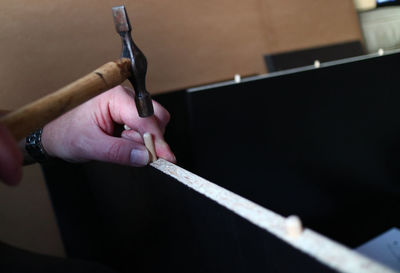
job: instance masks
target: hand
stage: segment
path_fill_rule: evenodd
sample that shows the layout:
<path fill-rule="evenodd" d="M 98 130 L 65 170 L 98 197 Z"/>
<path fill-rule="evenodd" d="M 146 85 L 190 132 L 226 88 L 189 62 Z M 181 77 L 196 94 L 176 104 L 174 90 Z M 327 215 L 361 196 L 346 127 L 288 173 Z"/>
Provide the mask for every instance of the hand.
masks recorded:
<path fill-rule="evenodd" d="M 21 180 L 22 174 L 22 164 L 23 158 L 22 154 L 19 149 L 16 142 L 10 133 L 5 127 L 0 124 L 0 180 L 4 181 L 7 185 L 16 185 Z"/>
<path fill-rule="evenodd" d="M 149 163 L 149 154 L 144 145 L 142 135 L 146 132 L 153 134 L 157 156 L 172 162 L 177 161 L 163 137 L 166 125 L 169 121 L 169 112 L 158 103 L 153 101 L 155 115 L 147 118 L 140 118 L 137 113 L 133 92 L 123 87 L 118 86 L 100 95 L 70 111 L 45 126 L 42 135 L 42 145 L 49 155 L 73 162 L 82 162 L 90 160 L 97 160 L 135 166 L 143 166 Z M 113 137 L 115 123 L 127 125 L 131 129 L 122 131 L 121 137 Z"/>

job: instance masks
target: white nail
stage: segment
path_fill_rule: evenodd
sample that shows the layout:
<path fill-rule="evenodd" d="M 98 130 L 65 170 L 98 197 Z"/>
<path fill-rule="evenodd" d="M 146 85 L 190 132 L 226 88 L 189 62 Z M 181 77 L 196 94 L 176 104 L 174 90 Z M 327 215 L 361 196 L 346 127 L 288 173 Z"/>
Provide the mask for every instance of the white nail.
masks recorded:
<path fill-rule="evenodd" d="M 143 147 L 143 149 L 131 149 L 130 160 L 133 166 L 143 166 L 148 164 L 149 162 L 149 153 L 146 148 Z"/>

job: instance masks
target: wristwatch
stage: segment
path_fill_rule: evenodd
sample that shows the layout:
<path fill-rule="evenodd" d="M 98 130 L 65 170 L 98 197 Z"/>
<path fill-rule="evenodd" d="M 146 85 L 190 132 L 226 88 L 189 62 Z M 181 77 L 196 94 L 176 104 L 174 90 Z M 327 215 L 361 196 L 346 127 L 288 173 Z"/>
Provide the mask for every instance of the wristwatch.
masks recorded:
<path fill-rule="evenodd" d="M 40 128 L 35 131 L 28 136 L 26 138 L 25 148 L 30 157 L 36 161 L 36 162 L 43 163 L 49 160 L 49 156 L 45 150 L 41 142 L 42 130 L 42 128 Z"/>

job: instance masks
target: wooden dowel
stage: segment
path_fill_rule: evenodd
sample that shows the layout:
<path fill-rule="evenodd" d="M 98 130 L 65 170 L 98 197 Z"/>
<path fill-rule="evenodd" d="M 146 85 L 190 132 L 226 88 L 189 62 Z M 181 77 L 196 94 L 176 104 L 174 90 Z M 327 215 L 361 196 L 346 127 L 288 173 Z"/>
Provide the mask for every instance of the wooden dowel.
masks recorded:
<path fill-rule="evenodd" d="M 295 215 L 291 215 L 286 218 L 286 227 L 287 235 L 292 238 L 298 238 L 301 234 L 303 230 L 302 224 L 300 219 L 299 217 Z"/>
<path fill-rule="evenodd" d="M 42 127 L 52 120 L 82 103 L 99 94 L 107 90 L 120 84 L 127 79 L 130 74 L 130 59 L 123 58 L 116 61 L 110 62 L 105 64 L 89 74 L 46 96 L 14 111 L 0 118 L 0 122 L 9 129 L 16 140 L 20 140 L 36 129 Z"/>
<path fill-rule="evenodd" d="M 147 132 L 143 134 L 144 144 L 145 142 L 145 147 L 148 149 L 150 157 L 150 162 L 155 162 L 157 159 L 156 150 L 155 152 L 155 147 L 153 139 L 153 136 L 149 133 Z"/>

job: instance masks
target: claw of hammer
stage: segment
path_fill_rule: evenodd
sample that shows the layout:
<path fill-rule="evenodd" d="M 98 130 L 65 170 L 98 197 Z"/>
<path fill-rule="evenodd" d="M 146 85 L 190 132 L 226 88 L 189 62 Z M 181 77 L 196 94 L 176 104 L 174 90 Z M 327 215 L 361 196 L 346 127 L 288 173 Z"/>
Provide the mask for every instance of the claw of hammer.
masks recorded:
<path fill-rule="evenodd" d="M 145 85 L 145 79 L 147 68 L 147 61 L 145 56 L 132 40 L 131 33 L 131 27 L 126 10 L 124 6 L 117 6 L 112 8 L 113 17 L 117 32 L 118 32 L 121 37 L 123 45 L 122 50 L 121 57 L 130 59 L 132 68 L 132 76 L 128 78 L 135 90 L 135 100 L 139 116 L 142 117 L 147 117 L 153 115 L 154 111 L 152 101 L 150 95 L 147 91 Z"/>

